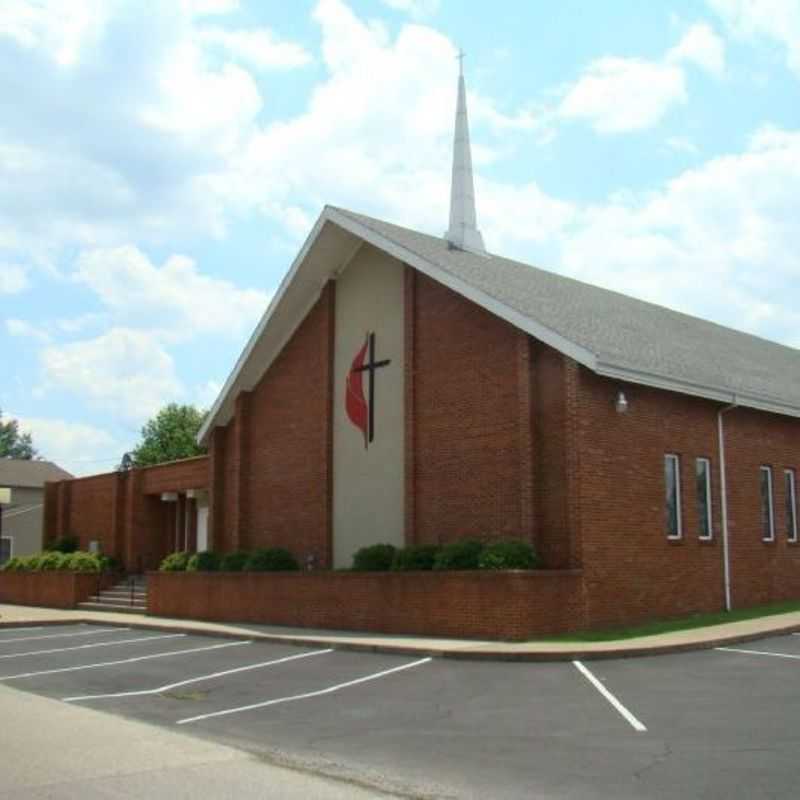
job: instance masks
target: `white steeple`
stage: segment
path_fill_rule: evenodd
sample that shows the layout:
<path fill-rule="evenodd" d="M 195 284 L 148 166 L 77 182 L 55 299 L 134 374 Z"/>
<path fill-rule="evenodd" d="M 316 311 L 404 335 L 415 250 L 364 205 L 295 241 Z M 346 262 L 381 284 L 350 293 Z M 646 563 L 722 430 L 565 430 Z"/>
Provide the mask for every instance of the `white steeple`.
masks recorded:
<path fill-rule="evenodd" d="M 465 83 L 463 73 L 463 51 L 458 56 L 460 65 L 459 73 L 453 156 L 449 228 L 444 237 L 452 247 L 477 253 L 485 254 L 483 239 L 476 225 L 476 219 L 473 178 L 466 103 Z"/>

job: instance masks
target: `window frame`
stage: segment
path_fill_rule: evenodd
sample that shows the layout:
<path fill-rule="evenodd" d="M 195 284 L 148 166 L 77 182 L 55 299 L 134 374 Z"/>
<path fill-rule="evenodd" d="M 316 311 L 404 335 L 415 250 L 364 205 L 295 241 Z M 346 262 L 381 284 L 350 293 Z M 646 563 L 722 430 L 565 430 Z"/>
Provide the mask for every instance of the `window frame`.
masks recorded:
<path fill-rule="evenodd" d="M 766 543 L 775 541 L 775 525 L 774 502 L 774 484 L 772 467 L 768 465 L 761 465 L 759 469 L 760 483 L 759 481 L 760 509 L 760 521 L 761 525 L 762 541 Z M 764 535 L 764 502 L 762 487 L 763 477 L 767 475 L 768 499 L 767 509 L 768 514 L 769 530 L 768 535 Z"/>
<path fill-rule="evenodd" d="M 792 468 L 784 468 L 784 477 L 785 503 L 787 515 L 786 525 L 787 541 L 791 543 L 796 543 L 798 539 L 797 505 L 796 486 L 796 471 Z"/>
<path fill-rule="evenodd" d="M 669 513 L 667 513 L 667 539 L 671 541 L 680 541 L 683 537 L 682 508 L 681 483 L 680 456 L 674 453 L 666 453 L 664 456 L 664 462 L 665 471 L 664 476 L 666 482 L 666 468 L 669 463 L 674 464 L 674 478 L 676 515 L 677 528 L 676 532 L 672 533 L 669 528 Z M 665 511 L 668 511 L 667 500 L 665 491 Z"/>
<path fill-rule="evenodd" d="M 695 482 L 696 488 L 698 476 L 697 469 L 700 464 L 705 465 L 705 479 L 704 484 L 705 494 L 707 534 L 703 534 L 701 528 L 697 538 L 702 541 L 709 541 L 713 540 L 713 506 L 711 471 L 712 466 L 710 457 L 697 457 L 695 460 Z M 699 495 L 695 497 L 698 504 L 698 520 L 702 519 L 701 514 L 700 499 Z"/>

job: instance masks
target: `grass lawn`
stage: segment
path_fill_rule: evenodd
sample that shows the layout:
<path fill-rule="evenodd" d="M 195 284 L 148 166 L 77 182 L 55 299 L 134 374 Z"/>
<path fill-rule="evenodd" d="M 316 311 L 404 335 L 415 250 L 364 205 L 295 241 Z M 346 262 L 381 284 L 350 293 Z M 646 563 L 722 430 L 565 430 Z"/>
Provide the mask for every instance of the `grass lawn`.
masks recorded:
<path fill-rule="evenodd" d="M 698 614 L 683 618 L 650 622 L 631 627 L 567 634 L 539 639 L 535 641 L 591 642 L 602 642 L 628 639 L 723 624 L 790 612 L 800 611 L 800 600 L 783 602 L 724 612 Z"/>

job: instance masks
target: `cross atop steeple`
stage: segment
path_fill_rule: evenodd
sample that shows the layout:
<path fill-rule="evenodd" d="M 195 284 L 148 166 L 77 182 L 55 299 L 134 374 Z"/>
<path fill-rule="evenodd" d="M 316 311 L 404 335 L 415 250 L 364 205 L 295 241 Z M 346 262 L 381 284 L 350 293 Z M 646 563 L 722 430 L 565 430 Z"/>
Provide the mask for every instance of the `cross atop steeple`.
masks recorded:
<path fill-rule="evenodd" d="M 476 225 L 476 217 L 473 178 L 467 114 L 465 83 L 463 73 L 464 52 L 460 50 L 457 57 L 459 61 L 459 72 L 453 155 L 449 228 L 444 237 L 453 248 L 484 254 L 485 249 L 482 237 Z"/>

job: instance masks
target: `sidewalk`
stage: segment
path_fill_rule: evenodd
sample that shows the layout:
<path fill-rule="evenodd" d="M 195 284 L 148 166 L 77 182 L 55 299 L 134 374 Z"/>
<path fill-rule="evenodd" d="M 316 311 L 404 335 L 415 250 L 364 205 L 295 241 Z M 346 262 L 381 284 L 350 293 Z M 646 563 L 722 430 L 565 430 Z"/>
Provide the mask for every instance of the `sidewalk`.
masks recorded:
<path fill-rule="evenodd" d="M 259 625 L 218 623 L 96 611 L 66 610 L 0 604 L 0 627 L 40 624 L 91 623 L 229 637 L 256 639 L 310 647 L 332 647 L 336 649 L 477 660 L 544 661 L 584 660 L 655 655 L 709 648 L 800 631 L 800 612 L 772 615 L 756 619 L 616 641 L 594 642 L 535 641 L 522 643 L 406 636 Z"/>

